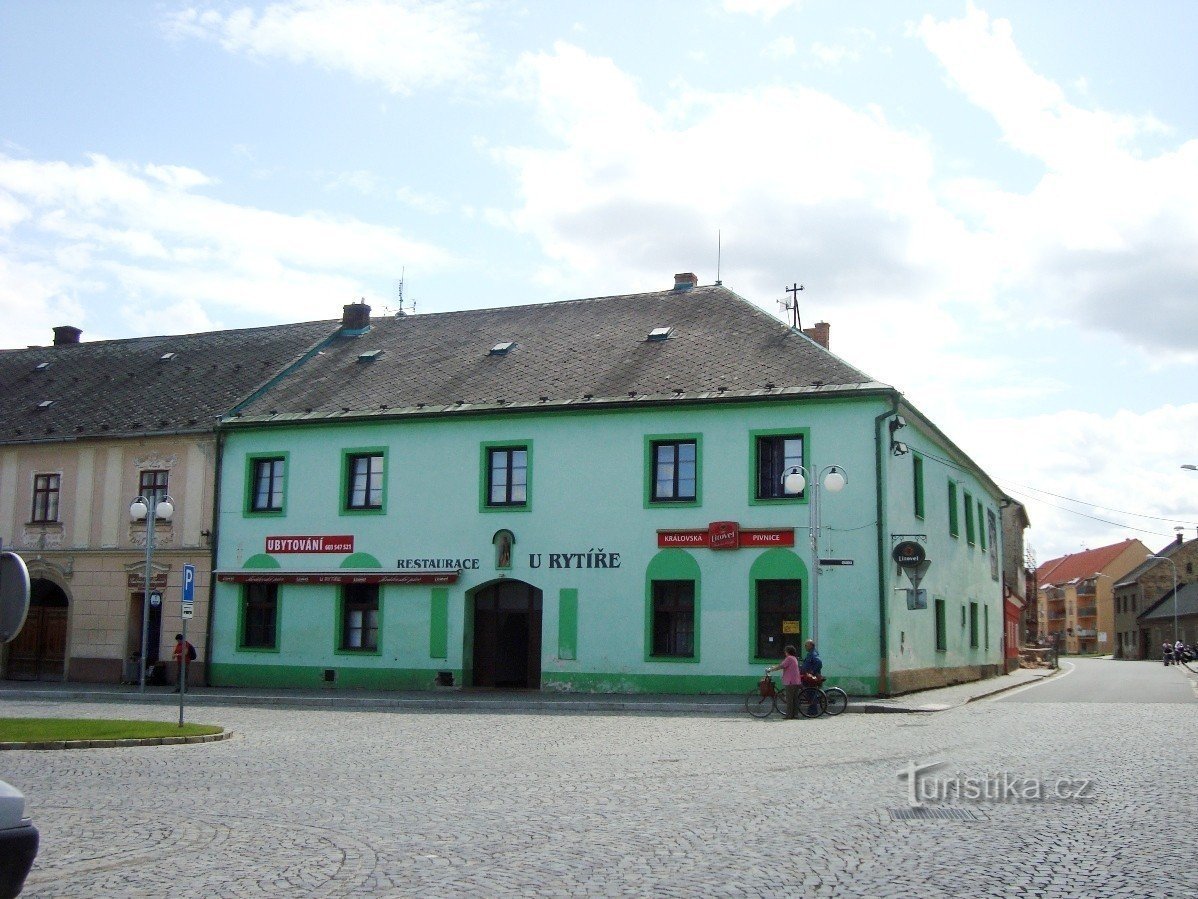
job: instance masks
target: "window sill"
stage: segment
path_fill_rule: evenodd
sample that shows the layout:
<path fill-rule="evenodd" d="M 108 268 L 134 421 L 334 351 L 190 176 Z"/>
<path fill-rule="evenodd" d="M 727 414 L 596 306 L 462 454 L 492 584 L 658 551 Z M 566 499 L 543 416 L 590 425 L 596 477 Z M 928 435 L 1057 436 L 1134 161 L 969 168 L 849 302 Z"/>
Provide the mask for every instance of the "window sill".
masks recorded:
<path fill-rule="evenodd" d="M 278 654 L 280 651 L 280 647 L 263 647 L 237 646 L 237 652 L 250 653 Z"/>
<path fill-rule="evenodd" d="M 698 657 L 668 656 L 648 656 L 645 661 L 649 663 L 673 663 L 694 664 L 700 661 Z"/>

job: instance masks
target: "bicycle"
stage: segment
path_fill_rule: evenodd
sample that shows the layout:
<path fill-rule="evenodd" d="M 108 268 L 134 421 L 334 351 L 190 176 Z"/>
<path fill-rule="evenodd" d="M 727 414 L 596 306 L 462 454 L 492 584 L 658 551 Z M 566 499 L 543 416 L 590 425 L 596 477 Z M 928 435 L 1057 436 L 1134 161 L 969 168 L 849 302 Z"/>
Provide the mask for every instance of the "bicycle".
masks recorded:
<path fill-rule="evenodd" d="M 810 690 L 818 694 L 818 702 L 821 709 L 821 714 L 832 716 L 838 715 L 847 708 L 848 701 L 847 692 L 837 687 L 822 688 L 824 678 L 818 675 L 815 685 L 806 687 L 801 695 Z M 807 717 L 817 717 L 812 714 Z"/>
<path fill-rule="evenodd" d="M 764 718 L 775 712 L 786 718 L 786 691 L 780 688 L 774 679 L 766 673 L 754 689 L 750 690 L 745 698 L 745 708 L 753 717 Z M 798 713 L 805 717 L 817 717 L 827 711 L 828 701 L 823 691 L 815 687 L 804 687 L 798 693 L 796 699 Z M 844 709 L 842 707 L 830 714 L 836 714 Z"/>

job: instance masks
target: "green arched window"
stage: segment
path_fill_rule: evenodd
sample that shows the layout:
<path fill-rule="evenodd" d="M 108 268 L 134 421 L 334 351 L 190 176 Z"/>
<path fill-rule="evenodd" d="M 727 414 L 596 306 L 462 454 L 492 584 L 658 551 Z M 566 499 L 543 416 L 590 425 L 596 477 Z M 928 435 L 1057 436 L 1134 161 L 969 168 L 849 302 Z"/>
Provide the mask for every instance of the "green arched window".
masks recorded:
<path fill-rule="evenodd" d="M 699 662 L 700 628 L 700 570 L 697 561 L 686 551 L 679 549 L 665 549 L 655 555 L 646 569 L 646 606 L 645 641 L 647 661 L 680 662 Z"/>
<path fill-rule="evenodd" d="M 790 549 L 776 548 L 763 552 L 750 568 L 749 597 L 750 601 L 749 654 L 751 663 L 775 662 L 783 656 L 785 644 L 793 644 L 801 652 L 801 642 L 804 638 L 804 627 L 808 572 L 801 558 Z"/>

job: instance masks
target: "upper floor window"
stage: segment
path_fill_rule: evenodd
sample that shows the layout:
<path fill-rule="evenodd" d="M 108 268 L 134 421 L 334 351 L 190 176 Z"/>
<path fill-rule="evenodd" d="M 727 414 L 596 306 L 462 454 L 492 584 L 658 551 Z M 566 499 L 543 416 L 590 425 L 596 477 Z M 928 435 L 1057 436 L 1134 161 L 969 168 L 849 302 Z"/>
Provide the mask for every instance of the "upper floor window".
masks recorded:
<path fill-rule="evenodd" d="M 165 470 L 142 470 L 139 475 L 139 495 L 146 499 L 150 509 L 167 497 L 168 490 L 168 478 L 169 472 Z"/>
<path fill-rule="evenodd" d="M 252 490 L 250 508 L 254 512 L 282 511 L 284 498 L 285 474 L 285 459 L 281 457 L 252 459 Z"/>
<path fill-rule="evenodd" d="M 789 434 L 759 434 L 755 436 L 756 486 L 755 495 L 757 499 L 770 499 L 803 497 L 803 493 L 792 495 L 785 492 L 782 481 L 783 477 L 787 470 L 802 465 L 804 457 L 804 436 L 800 432 Z"/>
<path fill-rule="evenodd" d="M 507 447 L 488 447 L 487 452 L 487 505 L 493 507 L 525 506 L 528 500 L 528 451 L 526 446 L 509 446 Z"/>
<path fill-rule="evenodd" d="M 37 474 L 34 479 L 34 485 L 31 521 L 36 522 L 58 522 L 61 475 L 57 474 Z"/>
<path fill-rule="evenodd" d="M 697 498 L 698 472 L 698 447 L 695 439 L 653 441 L 651 445 L 652 459 L 652 501 L 660 503 L 667 502 L 694 502 Z"/>
<path fill-rule="evenodd" d="M 382 450 L 348 451 L 345 457 L 345 509 L 353 511 L 379 511 L 383 509 L 385 465 L 385 456 Z"/>
<path fill-rule="evenodd" d="M 913 487 L 914 509 L 915 515 L 921 519 L 925 517 L 924 482 L 924 475 L 923 458 L 917 455 L 913 455 Z"/>
<path fill-rule="evenodd" d="M 958 508 L 957 485 L 954 481 L 949 480 L 947 489 L 948 511 L 948 520 L 950 537 L 959 537 L 959 513 Z"/>
<path fill-rule="evenodd" d="M 963 501 L 965 517 L 966 539 L 968 544 L 972 546 L 976 541 L 976 536 L 974 520 L 974 506 L 972 497 L 966 490 L 963 494 Z"/>

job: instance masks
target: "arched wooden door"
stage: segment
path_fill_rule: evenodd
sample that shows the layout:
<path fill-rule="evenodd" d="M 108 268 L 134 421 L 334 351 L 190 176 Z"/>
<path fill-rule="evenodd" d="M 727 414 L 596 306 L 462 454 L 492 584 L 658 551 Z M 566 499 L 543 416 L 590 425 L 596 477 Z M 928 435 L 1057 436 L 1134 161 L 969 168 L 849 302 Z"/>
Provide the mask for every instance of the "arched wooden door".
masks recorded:
<path fill-rule="evenodd" d="M 29 612 L 22 630 L 9 645 L 5 675 L 9 679 L 59 681 L 64 679 L 66 671 L 67 626 L 69 606 L 68 599 L 62 589 L 49 580 L 34 578 L 31 583 Z"/>
<path fill-rule="evenodd" d="M 504 580 L 480 589 L 473 597 L 473 686 L 505 688 L 536 689 L 540 688 L 541 666 L 542 595 L 539 589 L 520 581 Z"/>

